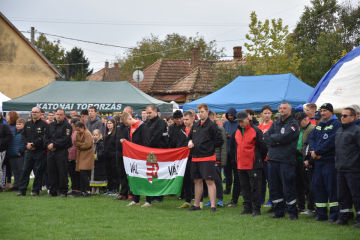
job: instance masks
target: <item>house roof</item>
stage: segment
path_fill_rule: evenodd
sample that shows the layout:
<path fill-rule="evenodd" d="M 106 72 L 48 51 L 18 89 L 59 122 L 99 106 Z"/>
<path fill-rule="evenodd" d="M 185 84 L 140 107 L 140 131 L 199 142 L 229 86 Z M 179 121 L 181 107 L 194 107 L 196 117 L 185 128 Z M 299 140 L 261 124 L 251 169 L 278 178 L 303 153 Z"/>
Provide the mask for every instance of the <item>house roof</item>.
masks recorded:
<path fill-rule="evenodd" d="M 121 72 L 119 68 L 104 68 L 87 77 L 86 79 L 90 81 L 119 81 L 120 79 L 120 72 Z"/>
<path fill-rule="evenodd" d="M 163 93 L 167 92 L 172 85 L 180 79 L 187 75 L 193 71 L 191 64 L 191 60 L 184 60 L 164 59 L 160 59 L 144 70 L 144 77 L 143 81 L 139 85 L 139 89 L 147 93 Z M 198 61 L 197 63 L 199 67 L 208 67 L 212 65 L 215 61 Z M 137 83 L 131 78 L 130 83 L 137 87 Z"/>
<path fill-rule="evenodd" d="M 166 93 L 176 93 L 187 92 L 185 93 L 193 92 L 197 92 L 208 93 L 212 92 L 212 84 L 215 77 L 215 73 L 213 68 L 209 67 L 197 67 L 191 72 L 182 78 L 177 81 L 170 87 Z"/>
<path fill-rule="evenodd" d="M 0 12 L 0 17 L 16 32 L 30 47 L 32 49 L 37 53 L 40 57 L 49 67 L 53 71 L 57 74 L 59 78 L 64 77 L 62 73 L 43 55 L 36 47 L 32 45 L 29 41 L 14 25 Z"/>

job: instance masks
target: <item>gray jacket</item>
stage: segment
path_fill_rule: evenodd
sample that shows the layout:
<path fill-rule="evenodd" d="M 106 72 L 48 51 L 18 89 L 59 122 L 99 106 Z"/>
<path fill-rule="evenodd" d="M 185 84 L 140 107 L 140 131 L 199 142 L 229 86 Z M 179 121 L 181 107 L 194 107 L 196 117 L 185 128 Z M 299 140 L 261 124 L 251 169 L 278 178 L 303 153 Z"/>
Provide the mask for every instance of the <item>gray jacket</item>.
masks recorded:
<path fill-rule="evenodd" d="M 102 120 L 100 120 L 96 117 L 92 122 L 90 118 L 89 119 L 85 124 L 86 128 L 90 131 L 91 134 L 95 129 L 99 129 L 102 134 L 103 132 L 103 125 L 101 121 Z"/>

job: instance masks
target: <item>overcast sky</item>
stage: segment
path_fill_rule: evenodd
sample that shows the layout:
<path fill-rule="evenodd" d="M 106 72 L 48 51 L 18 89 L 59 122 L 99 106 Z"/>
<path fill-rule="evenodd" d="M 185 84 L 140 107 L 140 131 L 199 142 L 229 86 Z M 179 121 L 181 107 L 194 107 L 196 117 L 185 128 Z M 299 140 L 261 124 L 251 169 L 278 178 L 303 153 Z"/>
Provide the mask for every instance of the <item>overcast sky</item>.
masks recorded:
<path fill-rule="evenodd" d="M 299 19 L 306 5 L 310 5 L 310 0 L 252 0 L 248 1 L 238 0 L 224 0 L 220 1 L 210 0 L 182 0 L 178 1 L 168 0 L 140 0 L 134 1 L 84 0 L 64 0 L 60 1 L 38 0 L 27 1 L 21 0 L 0 0 L 0 11 L 21 31 L 30 31 L 31 26 L 40 32 L 72 38 L 127 47 L 134 47 L 141 38 L 153 34 L 163 39 L 166 34 L 177 33 L 188 37 L 195 36 L 197 32 L 205 37 L 205 41 L 216 40 L 218 48 L 225 47 L 227 56 L 233 56 L 233 46 L 243 46 L 245 41 L 245 35 L 248 31 L 251 11 L 256 11 L 259 20 L 278 18 L 282 18 L 284 23 L 292 30 Z M 63 47 L 69 50 L 75 46 L 83 48 L 91 63 L 90 67 L 97 71 L 104 67 L 104 62 L 107 60 L 111 62 L 115 60 L 115 55 L 120 55 L 124 53 L 124 48 L 109 47 L 63 39 L 59 38 Z M 358 0 L 349 0 L 352 4 L 357 5 Z M 30 38 L 30 34 L 24 33 L 26 37 Z M 58 39 L 46 36 L 51 40 Z"/>

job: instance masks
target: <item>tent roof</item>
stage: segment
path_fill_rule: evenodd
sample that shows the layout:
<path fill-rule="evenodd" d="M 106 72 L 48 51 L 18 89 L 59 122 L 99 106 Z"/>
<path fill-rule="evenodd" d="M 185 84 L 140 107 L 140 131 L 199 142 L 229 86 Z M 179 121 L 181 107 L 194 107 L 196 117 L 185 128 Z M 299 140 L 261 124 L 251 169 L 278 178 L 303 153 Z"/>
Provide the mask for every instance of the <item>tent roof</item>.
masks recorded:
<path fill-rule="evenodd" d="M 313 88 L 300 80 L 290 73 L 286 74 L 271 75 L 249 76 L 240 76 L 227 85 L 213 93 L 204 97 L 183 105 L 184 111 L 195 109 L 198 104 L 203 103 L 207 104 L 210 110 L 220 113 L 225 113 L 229 107 L 234 107 L 238 112 L 247 108 L 253 109 L 255 111 L 260 111 L 263 105 L 270 105 L 275 112 L 281 102 L 286 101 L 290 102 L 294 108 L 300 104 L 305 103 Z"/>
<path fill-rule="evenodd" d="M 66 110 L 76 109 L 77 110 L 88 109 L 91 105 L 95 105 L 99 112 L 105 112 L 122 111 L 127 106 L 131 106 L 136 111 L 140 111 L 150 104 L 154 104 L 155 106 L 159 107 L 161 111 L 168 112 L 172 111 L 172 104 L 167 103 L 154 98 L 144 93 L 133 86 L 128 81 L 110 82 L 82 81 L 54 81 L 46 86 L 33 92 L 9 101 L 4 102 L 3 108 L 7 111 L 30 111 L 32 107 L 37 106 L 49 111 L 60 107 Z"/>
<path fill-rule="evenodd" d="M 325 103 L 330 103 L 333 105 L 335 112 L 341 112 L 342 109 L 351 105 L 356 104 L 360 105 L 360 101 L 359 97 L 360 93 L 360 46 L 350 52 L 337 62 L 323 77 L 319 82 L 309 97 L 307 102 L 316 103 L 318 107 Z"/>
<path fill-rule="evenodd" d="M 1 92 L 0 93 L 0 111 L 2 111 L 2 108 L 3 102 L 10 100 L 12 100 L 10 98 L 5 95 Z"/>

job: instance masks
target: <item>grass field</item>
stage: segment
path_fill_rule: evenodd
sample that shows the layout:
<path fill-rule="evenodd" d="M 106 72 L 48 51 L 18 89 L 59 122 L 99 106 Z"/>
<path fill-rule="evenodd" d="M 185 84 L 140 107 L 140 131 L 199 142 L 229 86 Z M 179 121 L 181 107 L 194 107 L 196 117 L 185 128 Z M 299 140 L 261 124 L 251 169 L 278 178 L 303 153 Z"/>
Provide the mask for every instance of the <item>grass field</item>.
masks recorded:
<path fill-rule="evenodd" d="M 193 212 L 176 208 L 184 202 L 175 199 L 175 197 L 165 197 L 164 203 L 156 203 L 150 208 L 142 208 L 137 206 L 127 207 L 127 201 L 114 201 L 112 197 L 96 195 L 89 198 L 66 198 L 62 199 L 57 197 L 48 198 L 38 197 L 30 197 L 29 190 L 26 197 L 15 197 L 15 192 L 6 192 L 0 193 L 1 218 L 0 231 L 0 239 L 143 239 L 271 239 L 360 239 L 360 229 L 352 228 L 353 221 L 347 226 L 335 226 L 322 222 L 310 222 L 304 215 L 300 215 L 298 221 L 290 221 L 286 218 L 280 219 L 271 219 L 264 215 L 257 217 L 243 216 L 237 215 L 242 209 L 241 204 L 237 207 L 230 207 L 218 208 L 218 212 L 211 214 L 209 208 L 204 207 L 203 211 Z M 230 195 L 224 195 L 224 202 L 230 202 Z M 144 203 L 143 196 L 140 203 Z M 262 211 L 269 209 L 262 207 Z M 204 204 L 209 200 L 205 199 Z"/>

